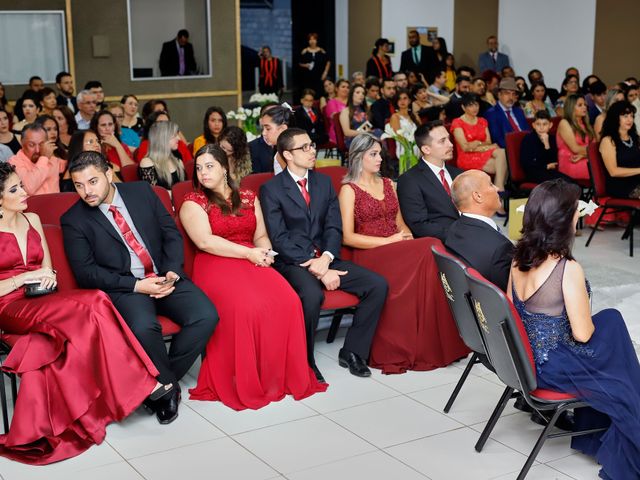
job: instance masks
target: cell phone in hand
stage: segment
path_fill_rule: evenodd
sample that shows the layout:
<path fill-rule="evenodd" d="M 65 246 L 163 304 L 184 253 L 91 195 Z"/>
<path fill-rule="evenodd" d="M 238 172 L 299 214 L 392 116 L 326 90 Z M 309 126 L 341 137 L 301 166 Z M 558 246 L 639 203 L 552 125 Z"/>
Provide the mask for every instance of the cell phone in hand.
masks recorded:
<path fill-rule="evenodd" d="M 163 285 L 161 286 L 167 285 L 171 285 L 175 283 L 176 279 L 174 278 L 170 279 L 166 278 L 165 280 L 161 282 L 157 282 L 158 285 Z"/>

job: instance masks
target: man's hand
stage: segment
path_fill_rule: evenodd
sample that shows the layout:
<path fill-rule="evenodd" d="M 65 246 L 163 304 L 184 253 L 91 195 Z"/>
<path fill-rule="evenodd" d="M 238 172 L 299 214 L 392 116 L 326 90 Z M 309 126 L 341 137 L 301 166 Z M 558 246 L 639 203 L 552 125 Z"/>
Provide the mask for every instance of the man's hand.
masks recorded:
<path fill-rule="evenodd" d="M 328 272 L 331 261 L 328 255 L 324 254 L 319 257 L 311 259 L 299 265 L 302 267 L 308 268 L 308 271 L 317 278 L 320 279 Z"/>
<path fill-rule="evenodd" d="M 174 285 L 177 275 L 172 272 L 168 272 L 168 275 L 172 273 L 175 277 L 171 278 L 165 277 L 149 277 L 141 280 L 137 280 L 135 286 L 134 291 L 138 293 L 144 294 L 157 299 L 165 297 L 171 294 L 175 289 Z M 167 283 L 163 283 L 168 280 L 170 280 Z"/>
<path fill-rule="evenodd" d="M 56 145 L 54 141 L 45 141 L 42 147 L 41 151 L 41 155 L 46 157 L 50 159 L 50 158 L 54 156 L 54 152 L 56 148 Z"/>
<path fill-rule="evenodd" d="M 340 277 L 346 275 L 349 271 L 344 271 L 329 269 L 325 275 L 320 279 L 324 285 L 327 290 L 332 291 L 338 289 L 340 285 Z"/>
<path fill-rule="evenodd" d="M 558 165 L 558 162 L 554 162 L 547 164 L 547 169 L 549 170 L 553 170 L 557 169 Z"/>

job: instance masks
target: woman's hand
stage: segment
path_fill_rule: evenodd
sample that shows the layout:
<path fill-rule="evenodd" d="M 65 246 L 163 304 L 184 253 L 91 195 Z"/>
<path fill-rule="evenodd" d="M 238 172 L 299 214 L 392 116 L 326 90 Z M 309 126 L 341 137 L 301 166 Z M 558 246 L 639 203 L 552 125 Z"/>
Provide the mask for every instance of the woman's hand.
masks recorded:
<path fill-rule="evenodd" d="M 250 262 L 257 266 L 266 267 L 270 266 L 274 262 L 274 258 L 268 255 L 269 249 L 255 247 L 257 248 L 251 248 L 247 254 L 246 257 Z"/>
<path fill-rule="evenodd" d="M 572 163 L 576 163 L 582 160 L 586 160 L 587 159 L 583 156 L 579 154 L 573 154 L 570 159 Z"/>
<path fill-rule="evenodd" d="M 405 232 L 401 231 L 401 232 L 396 233 L 388 237 L 387 238 L 389 243 L 395 243 L 401 241 L 407 240 L 412 238 L 411 234 L 409 234 L 410 238 L 407 238 L 407 232 Z"/>
<path fill-rule="evenodd" d="M 41 286 L 49 289 L 55 287 L 57 284 L 57 280 L 55 272 L 51 268 L 45 267 L 40 269 L 26 272 L 16 277 L 21 285 L 23 285 L 26 283 L 36 282 L 40 282 Z"/>
<path fill-rule="evenodd" d="M 111 134 L 106 136 L 105 136 L 101 138 L 102 143 L 106 144 L 114 148 L 118 145 L 120 144 L 115 136 L 116 135 Z"/>

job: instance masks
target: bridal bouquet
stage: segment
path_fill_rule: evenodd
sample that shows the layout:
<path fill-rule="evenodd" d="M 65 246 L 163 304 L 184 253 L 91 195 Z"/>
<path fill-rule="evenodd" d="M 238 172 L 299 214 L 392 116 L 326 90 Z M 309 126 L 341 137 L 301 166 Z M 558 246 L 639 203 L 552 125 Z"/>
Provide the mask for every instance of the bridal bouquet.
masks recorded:
<path fill-rule="evenodd" d="M 418 159 L 417 148 L 415 143 L 414 134 L 417 127 L 412 123 L 410 127 L 402 127 L 399 131 L 395 132 L 388 122 L 381 137 L 382 140 L 389 138 L 395 140 L 397 147 L 396 151 L 399 161 L 399 175 L 405 172 L 418 163 Z"/>

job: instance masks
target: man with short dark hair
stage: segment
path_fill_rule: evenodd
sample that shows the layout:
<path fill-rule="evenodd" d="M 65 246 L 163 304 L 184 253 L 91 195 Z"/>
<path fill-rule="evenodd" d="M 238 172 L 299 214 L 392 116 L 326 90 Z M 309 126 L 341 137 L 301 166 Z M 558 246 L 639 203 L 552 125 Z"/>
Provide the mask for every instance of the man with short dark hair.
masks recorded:
<path fill-rule="evenodd" d="M 218 321 L 217 312 L 206 295 L 187 278 L 183 270 L 183 239 L 174 221 L 148 183 L 138 182 L 114 184 L 112 171 L 102 153 L 88 151 L 80 154 L 73 159 L 69 168 L 71 179 L 80 198 L 61 218 L 66 254 L 75 277 L 81 288 L 99 289 L 105 291 L 159 371 L 158 382 L 174 386 L 173 392 L 156 401 L 145 400 L 146 407 L 155 412 L 160 424 L 168 424 L 177 418 L 180 399 L 180 389 L 178 383 L 204 349 Z M 182 327 L 173 337 L 168 354 L 162 334 L 162 328 L 157 318 L 158 314 L 166 316 Z"/>
<path fill-rule="evenodd" d="M 387 121 L 395 111 L 392 101 L 396 93 L 396 86 L 394 80 L 390 79 L 384 79 L 382 82 L 381 97 L 371 105 L 371 109 L 372 117 L 371 122 L 374 128 L 384 130 Z"/>
<path fill-rule="evenodd" d="M 60 174 L 65 171 L 67 162 L 54 156 L 54 151 L 56 147 L 55 142 L 48 140 L 46 132 L 40 124 L 27 124 L 22 131 L 22 147 L 17 154 L 9 158 L 8 162 L 16 167 L 16 172 L 20 178 L 26 192 L 30 195 L 35 195 L 60 192 L 59 183 Z"/>
<path fill-rule="evenodd" d="M 508 66 L 503 67 L 500 73 L 502 78 L 506 78 L 510 77 L 515 79 L 515 72 L 513 68 L 511 66 L 507 65 Z"/>
<path fill-rule="evenodd" d="M 460 257 L 470 266 L 476 269 L 486 278 L 506 292 L 513 253 L 513 245 L 509 239 L 503 235 L 495 222 L 492 218 L 501 207 L 502 203 L 496 186 L 491 182 L 491 178 L 486 173 L 479 170 L 469 170 L 456 177 L 452 184 L 452 200 L 462 216 L 450 226 L 444 243 L 446 247 Z"/>
<path fill-rule="evenodd" d="M 95 95 L 96 99 L 96 111 L 100 111 L 107 107 L 104 101 L 105 96 L 103 87 L 101 82 L 96 80 L 92 80 L 87 82 L 84 87 L 84 90 L 88 90 Z"/>
<path fill-rule="evenodd" d="M 400 72 L 412 71 L 419 77 L 421 73 L 426 77 L 431 70 L 438 64 L 434 49 L 431 47 L 420 44 L 420 35 L 416 29 L 408 31 L 408 40 L 409 48 L 401 53 L 401 57 Z"/>
<path fill-rule="evenodd" d="M 436 237 L 444 242 L 449 226 L 460 217 L 451 199 L 451 183 L 463 170 L 446 165 L 446 161 L 451 160 L 453 155 L 453 146 L 448 132 L 440 120 L 419 126 L 414 135 L 417 146 L 421 152 L 422 158 L 417 164 L 399 177 L 397 190 L 402 216 L 416 238 L 421 237 Z"/>
<path fill-rule="evenodd" d="M 34 92 L 38 92 L 42 90 L 44 87 L 44 83 L 41 77 L 39 76 L 31 76 L 29 80 L 29 89 L 33 90 Z"/>
<path fill-rule="evenodd" d="M 193 45 L 189 41 L 189 32 L 184 29 L 180 29 L 175 39 L 163 43 L 159 61 L 159 65 L 161 76 L 180 76 L 195 75 L 197 72 L 197 67 L 194 55 Z"/>
<path fill-rule="evenodd" d="M 456 70 L 456 75 L 457 77 L 462 76 L 466 76 L 470 78 L 472 78 L 476 76 L 476 70 L 471 67 L 463 65 L 463 66 L 458 67 Z"/>
<path fill-rule="evenodd" d="M 401 89 L 407 89 L 408 87 L 408 79 L 406 73 L 402 71 L 401 71 L 394 74 L 393 79 L 396 85 L 396 90 Z"/>
<path fill-rule="evenodd" d="M 60 93 L 57 97 L 57 104 L 66 106 L 72 110 L 75 114 L 78 110 L 75 96 L 73 96 L 74 88 L 72 76 L 67 71 L 62 71 L 57 74 L 55 79 L 57 88 Z"/>
<path fill-rule="evenodd" d="M 449 92 L 445 89 L 446 79 L 446 72 L 442 68 L 439 68 L 429 73 L 428 79 L 429 85 L 428 90 L 436 95 L 447 96 Z"/>
<path fill-rule="evenodd" d="M 544 77 L 542 73 L 539 69 L 531 69 L 528 74 L 528 78 L 530 87 L 536 83 L 540 83 L 545 84 L 546 91 L 549 98 L 554 105 L 559 97 L 559 93 L 557 89 L 551 88 L 546 85 L 544 81 Z"/>
<path fill-rule="evenodd" d="M 290 128 L 280 134 L 277 144 L 278 152 L 288 165 L 285 170 L 263 185 L 260 191 L 260 201 L 268 233 L 274 250 L 278 252 L 273 265 L 288 281 L 301 298 L 307 338 L 308 360 L 319 381 L 324 382 L 324 378 L 316 366 L 314 354 L 314 339 L 324 295 L 323 289 L 332 290 L 340 289 L 358 296 L 360 300 L 339 355 L 339 364 L 356 376 L 367 377 L 371 375 L 367 365 L 371 344 L 387 293 L 387 283 L 381 276 L 340 258 L 342 238 L 342 221 L 337 197 L 330 178 L 314 169 L 316 157 L 315 147 L 305 130 Z"/>
<path fill-rule="evenodd" d="M 459 117 L 464 113 L 462 107 L 462 99 L 464 95 L 470 93 L 471 87 L 471 77 L 460 76 L 456 78 L 456 88 L 449 98 L 449 102 L 445 105 L 445 110 L 448 120 L 452 120 Z"/>
<path fill-rule="evenodd" d="M 529 131 L 530 127 L 523 111 L 518 105 L 517 100 L 517 94 L 518 90 L 514 78 L 505 78 L 500 81 L 497 104 L 486 112 L 485 117 L 489 124 L 491 139 L 503 149 L 506 144 L 505 137 L 507 133 L 522 131 Z"/>
<path fill-rule="evenodd" d="M 601 80 L 597 80 L 590 85 L 589 86 L 589 91 L 590 99 L 588 111 L 590 123 L 593 125 L 597 116 L 604 111 L 606 99 L 607 86 Z"/>
<path fill-rule="evenodd" d="M 498 52 L 498 38 L 494 35 L 492 35 L 487 38 L 487 51 L 480 54 L 478 60 L 479 71 L 483 72 L 487 70 L 491 70 L 495 72 L 499 72 L 506 66 L 510 65 L 509 57 L 505 54 Z"/>

